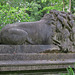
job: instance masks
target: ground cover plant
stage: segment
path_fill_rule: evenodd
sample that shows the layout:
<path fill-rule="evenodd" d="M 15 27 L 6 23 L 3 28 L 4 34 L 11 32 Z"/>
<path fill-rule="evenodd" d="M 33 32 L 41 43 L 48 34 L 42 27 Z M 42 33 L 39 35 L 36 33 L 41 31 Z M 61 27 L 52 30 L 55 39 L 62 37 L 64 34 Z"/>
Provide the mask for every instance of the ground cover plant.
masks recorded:
<path fill-rule="evenodd" d="M 59 75 L 75 75 L 74 71 L 69 65 L 69 68 L 67 68 L 67 73 L 62 73 Z"/>

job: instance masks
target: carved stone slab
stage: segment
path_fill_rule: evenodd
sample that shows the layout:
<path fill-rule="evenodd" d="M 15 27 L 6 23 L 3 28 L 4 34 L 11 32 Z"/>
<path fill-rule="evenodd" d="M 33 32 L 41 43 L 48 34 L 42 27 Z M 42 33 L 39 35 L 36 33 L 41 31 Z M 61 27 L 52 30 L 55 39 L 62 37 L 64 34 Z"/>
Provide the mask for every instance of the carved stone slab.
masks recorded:
<path fill-rule="evenodd" d="M 58 47 L 54 45 L 55 46 L 51 45 L 53 46 L 49 45 L 0 45 L 0 53 L 38 53 L 43 52 L 47 50 L 47 51 L 58 50 L 60 49 Z"/>
<path fill-rule="evenodd" d="M 17 71 L 30 70 L 40 70 L 53 69 L 59 69 L 68 68 L 66 67 L 71 66 L 73 69 L 74 67 L 75 60 L 71 61 L 70 60 L 62 61 L 58 61 L 60 60 L 56 61 L 44 60 L 40 61 L 42 60 L 36 60 L 32 61 L 0 61 L 0 71 Z"/>
<path fill-rule="evenodd" d="M 47 69 L 45 70 L 50 69 L 61 69 L 69 67 L 67 66 L 72 66 L 70 67 L 74 68 L 75 62 L 75 52 L 62 53 L 58 50 L 55 50 L 55 47 L 53 52 L 53 50 L 50 49 L 53 49 L 51 46 L 47 45 L 0 45 L 0 71 L 18 71 L 33 70 L 43 70 Z"/>

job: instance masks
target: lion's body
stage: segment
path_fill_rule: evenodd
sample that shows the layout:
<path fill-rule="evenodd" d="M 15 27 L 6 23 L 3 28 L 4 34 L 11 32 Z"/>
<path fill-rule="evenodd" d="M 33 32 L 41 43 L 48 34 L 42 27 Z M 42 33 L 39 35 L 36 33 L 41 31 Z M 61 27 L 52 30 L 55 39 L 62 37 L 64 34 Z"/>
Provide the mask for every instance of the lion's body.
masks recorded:
<path fill-rule="evenodd" d="M 52 34 L 54 34 L 50 32 L 52 32 L 52 27 L 50 25 L 46 25 L 45 23 L 46 22 L 42 20 L 42 21 L 33 22 L 29 22 L 17 23 L 8 25 L 3 28 L 1 32 L 2 42 L 4 44 L 49 44 L 52 42 L 49 43 L 48 41 L 50 33 Z"/>

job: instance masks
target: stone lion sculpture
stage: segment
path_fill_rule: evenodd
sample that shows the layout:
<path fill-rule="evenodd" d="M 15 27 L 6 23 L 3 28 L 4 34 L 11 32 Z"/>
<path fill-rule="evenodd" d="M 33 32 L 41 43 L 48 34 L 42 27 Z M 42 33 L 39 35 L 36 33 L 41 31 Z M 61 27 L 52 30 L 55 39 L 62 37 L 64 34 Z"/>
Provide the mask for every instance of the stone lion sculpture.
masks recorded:
<path fill-rule="evenodd" d="M 23 22 L 21 23 L 9 24 L 2 28 L 1 32 L 0 33 L 0 43 L 2 44 L 17 45 L 23 45 L 21 44 L 30 45 L 28 44 L 33 45 L 57 45 L 60 49 L 61 51 L 65 51 L 66 49 L 66 51 L 70 50 L 75 49 L 75 16 L 74 16 L 70 13 L 62 12 L 54 10 L 51 10 L 49 14 L 45 14 L 43 18 L 39 21 L 33 22 Z"/>

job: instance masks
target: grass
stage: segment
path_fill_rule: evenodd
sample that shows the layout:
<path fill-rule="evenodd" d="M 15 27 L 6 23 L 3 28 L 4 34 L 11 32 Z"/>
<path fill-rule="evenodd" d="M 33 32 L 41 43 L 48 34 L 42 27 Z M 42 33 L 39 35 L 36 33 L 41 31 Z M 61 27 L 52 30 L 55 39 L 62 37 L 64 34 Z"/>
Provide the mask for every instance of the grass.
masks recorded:
<path fill-rule="evenodd" d="M 72 68 L 69 66 L 69 68 L 67 68 L 67 72 L 69 73 L 62 73 L 59 75 L 75 75 L 75 74 Z"/>

